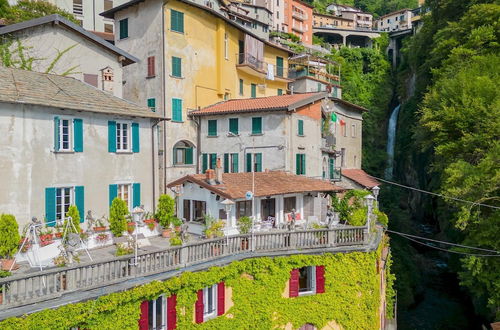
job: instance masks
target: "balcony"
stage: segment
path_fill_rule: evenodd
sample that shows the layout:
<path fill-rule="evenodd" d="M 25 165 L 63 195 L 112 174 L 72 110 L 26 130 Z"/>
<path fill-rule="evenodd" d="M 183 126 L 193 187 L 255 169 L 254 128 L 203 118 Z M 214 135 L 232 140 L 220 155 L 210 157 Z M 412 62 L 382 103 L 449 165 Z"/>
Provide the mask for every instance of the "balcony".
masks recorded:
<path fill-rule="evenodd" d="M 312 67 L 295 66 L 294 68 L 289 69 L 289 79 L 295 79 L 303 77 L 309 77 L 320 80 L 326 83 L 336 85 L 340 85 L 340 80 L 339 76 L 335 75 L 329 73 L 324 70 L 317 69 Z"/>
<path fill-rule="evenodd" d="M 292 28 L 292 30 L 296 31 L 300 33 L 304 33 L 305 31 L 305 29 L 304 28 L 299 26 L 293 25 Z"/>
<path fill-rule="evenodd" d="M 265 257 L 279 255 L 334 253 L 353 251 L 367 252 L 376 250 L 381 240 L 382 230 L 373 225 L 371 230 L 366 226 L 337 225 L 329 228 L 315 229 L 303 229 L 291 231 L 279 230 L 249 234 L 229 236 L 215 239 L 202 239 L 179 246 L 171 247 L 164 247 L 166 240 L 160 237 L 150 238 L 152 245 L 147 249 L 140 248 L 136 259 L 134 255 L 112 257 L 109 250 L 116 247 L 100 248 L 100 260 L 96 257 L 97 251 L 91 250 L 94 256 L 94 261 L 87 261 L 63 267 L 55 267 L 41 271 L 28 270 L 24 273 L 18 273 L 0 280 L 2 300 L 0 300 L 0 319 L 22 315 L 33 311 L 36 303 L 36 309 L 46 309 L 66 303 L 73 303 L 83 300 L 94 299 L 103 294 L 103 286 L 106 293 L 126 290 L 156 280 L 165 280 L 179 275 L 179 271 L 193 271 L 206 269 L 226 263 L 251 257 Z"/>
<path fill-rule="evenodd" d="M 263 78 L 266 78 L 270 80 L 275 80 L 289 82 L 293 80 L 288 78 L 288 69 L 284 67 L 279 67 L 274 64 L 272 65 L 273 71 L 272 76 L 269 72 L 270 65 L 266 62 L 259 60 L 252 55 L 245 53 L 236 54 L 237 58 L 237 68 L 249 74 Z"/>
<path fill-rule="evenodd" d="M 305 13 L 296 11 L 292 11 L 292 17 L 298 20 L 303 21 L 307 20 L 308 19 L 308 15 Z"/>

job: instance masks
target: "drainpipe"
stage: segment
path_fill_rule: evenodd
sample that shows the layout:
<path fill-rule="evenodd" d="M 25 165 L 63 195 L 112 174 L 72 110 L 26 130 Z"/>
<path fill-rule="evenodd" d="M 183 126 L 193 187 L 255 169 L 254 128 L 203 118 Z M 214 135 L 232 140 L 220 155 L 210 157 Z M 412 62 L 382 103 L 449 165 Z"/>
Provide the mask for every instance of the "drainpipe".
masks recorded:
<path fill-rule="evenodd" d="M 165 14 L 164 16 L 165 8 L 165 2 L 161 5 L 162 15 L 162 23 L 161 27 L 162 33 L 162 52 L 161 56 L 162 76 L 162 87 L 161 89 L 163 105 L 163 120 L 165 121 L 167 120 L 166 109 L 166 101 L 165 78 L 166 80 L 165 73 L 165 30 L 164 26 L 165 22 Z M 166 184 L 167 186 L 166 171 L 167 166 L 166 157 L 167 154 L 166 149 L 166 144 L 167 140 L 166 133 L 166 126 L 164 121 L 162 134 L 163 136 L 163 153 L 162 158 L 163 156 L 163 192 L 166 193 Z"/>
<path fill-rule="evenodd" d="M 163 122 L 167 120 L 166 118 L 160 118 L 155 122 L 154 122 L 151 128 L 151 139 L 152 161 L 152 201 L 153 212 L 154 214 L 156 210 L 155 206 L 156 196 L 156 191 L 155 186 L 156 182 L 156 178 L 155 171 L 156 173 L 155 158 L 155 138 L 154 140 L 155 132 L 155 127 L 161 122 Z"/>
<path fill-rule="evenodd" d="M 201 146 L 201 117 L 195 118 L 197 117 L 192 117 L 193 122 L 195 123 L 197 127 L 196 132 L 197 132 L 196 141 L 197 146 L 196 151 L 196 174 L 200 174 L 200 166 Z"/>

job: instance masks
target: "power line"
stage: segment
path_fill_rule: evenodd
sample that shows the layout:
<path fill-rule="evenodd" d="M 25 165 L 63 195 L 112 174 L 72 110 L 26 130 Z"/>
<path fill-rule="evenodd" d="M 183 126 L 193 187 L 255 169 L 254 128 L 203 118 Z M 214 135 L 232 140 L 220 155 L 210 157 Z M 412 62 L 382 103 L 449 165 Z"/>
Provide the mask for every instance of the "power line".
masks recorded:
<path fill-rule="evenodd" d="M 428 191 L 408 186 L 394 182 L 390 181 L 380 178 L 367 174 L 369 176 L 380 181 L 397 186 L 408 189 L 436 196 L 461 202 L 468 203 L 473 205 L 486 207 L 496 209 L 500 209 L 500 207 L 487 204 L 479 203 L 454 197 L 446 196 L 441 194 Z"/>
<path fill-rule="evenodd" d="M 472 247 L 468 247 L 466 248 L 490 251 L 498 254 L 479 254 L 463 252 L 455 251 L 431 245 L 427 243 L 423 242 L 417 240 L 407 236 L 409 234 L 405 234 L 389 230 L 386 231 L 393 233 L 394 233 L 404 238 L 427 247 L 439 250 L 446 252 L 457 254 L 470 256 L 481 257 L 500 257 L 500 252 L 496 251 L 483 249 Z M 445 242 L 437 241 L 435 241 L 443 244 L 447 244 L 460 246 L 461 245 Z M 417 237 L 422 239 L 426 239 L 426 238 L 410 235 L 408 236 Z"/>
<path fill-rule="evenodd" d="M 424 237 L 418 236 L 413 235 L 399 232 L 387 229 L 386 231 L 389 232 L 404 236 L 412 237 L 413 238 L 425 240 L 434 242 L 442 244 L 460 247 L 474 250 L 478 250 L 482 251 L 495 253 L 500 254 L 500 251 L 475 247 L 469 246 L 453 243 L 436 240 Z"/>

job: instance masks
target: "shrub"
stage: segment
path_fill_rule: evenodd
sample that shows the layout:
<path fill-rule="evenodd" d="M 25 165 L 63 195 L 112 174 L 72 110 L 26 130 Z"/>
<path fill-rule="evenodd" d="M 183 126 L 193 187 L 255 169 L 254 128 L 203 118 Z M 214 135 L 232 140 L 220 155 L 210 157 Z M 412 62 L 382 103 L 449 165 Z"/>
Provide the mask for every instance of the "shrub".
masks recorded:
<path fill-rule="evenodd" d="M 364 207 L 363 208 L 359 208 L 352 211 L 348 217 L 348 223 L 353 226 L 363 226 L 366 224 L 367 218 L 367 209 L 368 208 Z"/>
<path fill-rule="evenodd" d="M 158 208 L 156 213 L 156 217 L 161 226 L 165 229 L 169 228 L 171 225 L 174 217 L 175 209 L 175 200 L 170 196 L 166 194 L 162 194 L 159 199 Z"/>
<path fill-rule="evenodd" d="M 213 238 L 221 237 L 225 236 L 223 230 L 225 222 L 221 220 L 217 220 L 212 222 L 211 221 L 211 225 L 206 227 L 205 231 L 204 231 L 207 238 Z"/>
<path fill-rule="evenodd" d="M 64 228 L 66 228 L 69 217 L 71 217 L 72 224 L 69 225 L 68 233 L 75 233 L 79 234 L 81 230 L 80 229 L 80 214 L 78 209 L 76 205 L 71 205 L 68 210 L 65 221 L 64 226 Z"/>
<path fill-rule="evenodd" d="M 383 212 L 375 208 L 374 213 L 377 217 L 377 222 L 385 226 L 388 226 L 388 216 Z"/>
<path fill-rule="evenodd" d="M 109 219 L 110 225 L 110 229 L 114 236 L 119 237 L 123 236 L 123 232 L 127 230 L 127 221 L 126 217 L 129 213 L 127 203 L 119 198 L 117 196 L 112 202 L 110 209 L 110 214 Z"/>
<path fill-rule="evenodd" d="M 12 258 L 17 250 L 20 239 L 19 231 L 17 222 L 14 216 L 10 214 L 2 214 L 0 217 L 0 256 L 7 258 Z"/>
<path fill-rule="evenodd" d="M 237 220 L 239 221 L 237 222 L 239 231 L 242 234 L 248 234 L 252 226 L 252 222 L 251 218 L 247 216 L 244 216 Z"/>

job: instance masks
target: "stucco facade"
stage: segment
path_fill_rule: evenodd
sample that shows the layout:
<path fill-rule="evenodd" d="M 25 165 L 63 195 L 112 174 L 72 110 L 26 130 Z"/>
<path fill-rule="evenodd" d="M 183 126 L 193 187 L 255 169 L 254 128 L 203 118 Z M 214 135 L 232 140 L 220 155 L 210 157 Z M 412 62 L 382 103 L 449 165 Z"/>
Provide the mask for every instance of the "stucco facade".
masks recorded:
<path fill-rule="evenodd" d="M 353 20 L 351 19 L 345 18 L 338 16 L 317 13 L 313 13 L 313 26 L 315 27 L 332 26 L 345 29 L 354 29 L 355 25 Z"/>
<path fill-rule="evenodd" d="M 296 35 L 300 37 L 301 42 L 308 45 L 312 45 L 313 25 L 313 7 L 306 3 L 299 0 L 284 0 L 285 6 L 285 21 L 284 23 L 287 27 L 287 31 Z"/>
<path fill-rule="evenodd" d="M 404 9 L 382 16 L 374 22 L 374 26 L 377 30 L 390 32 L 411 29 L 412 27 L 412 22 L 413 14 L 412 10 L 408 9 Z"/>

